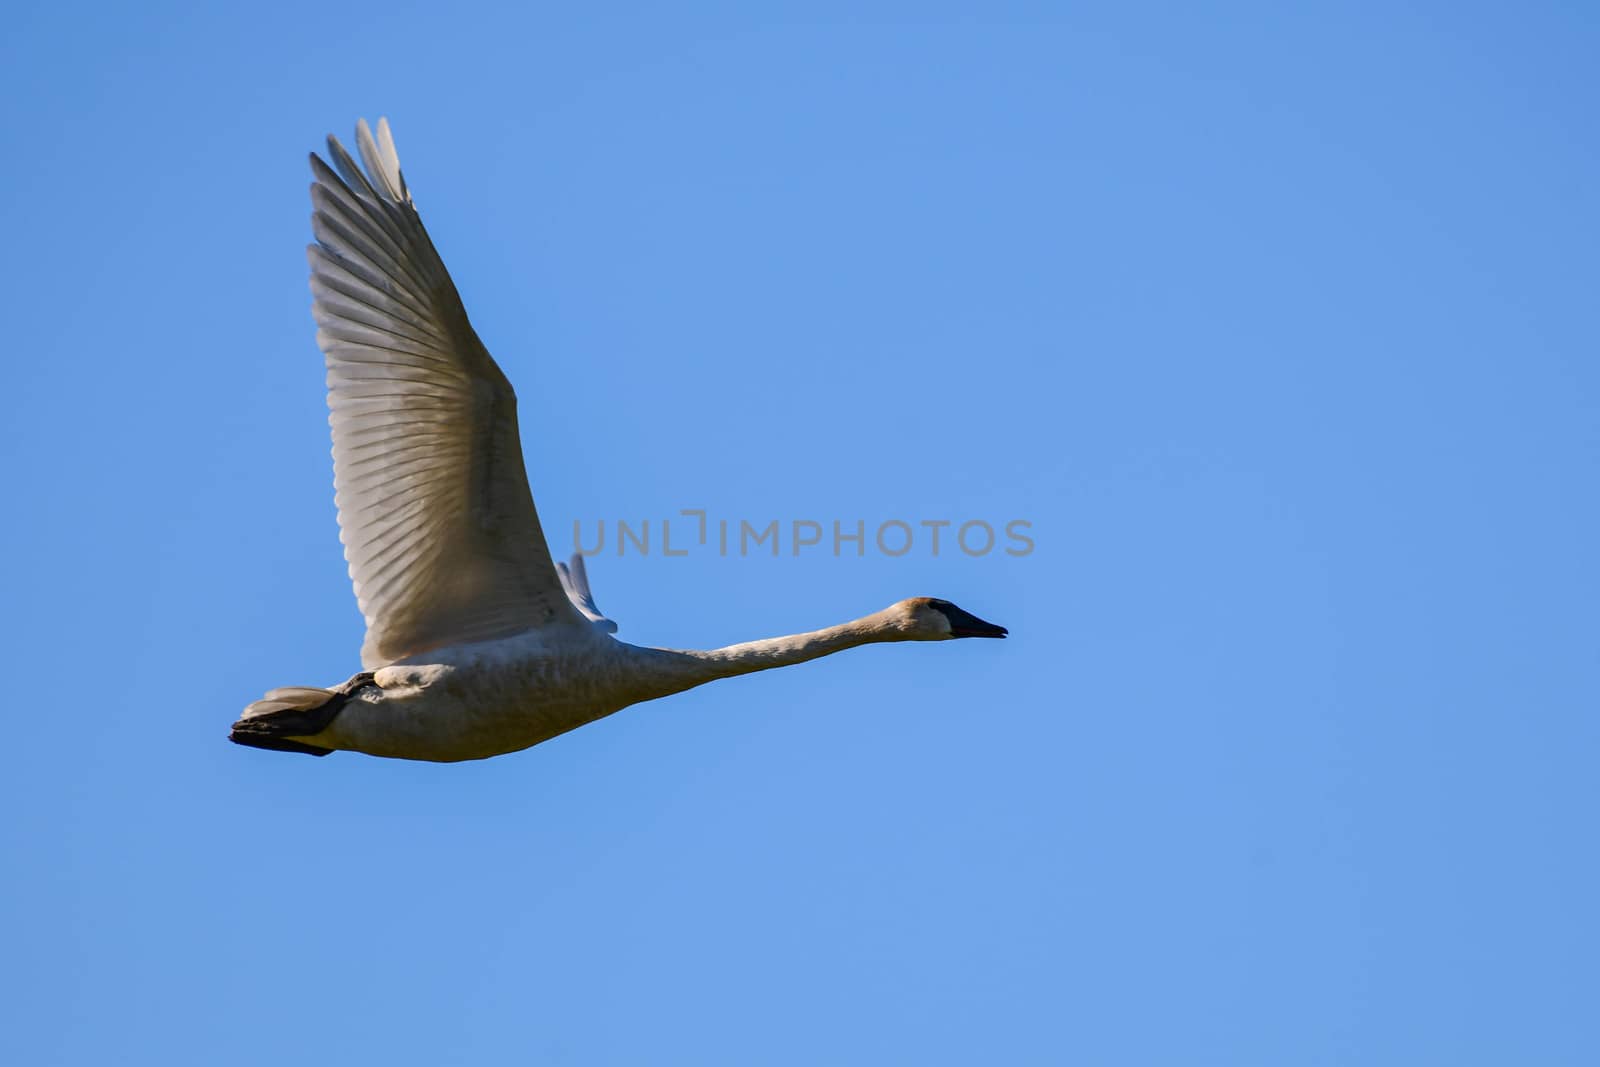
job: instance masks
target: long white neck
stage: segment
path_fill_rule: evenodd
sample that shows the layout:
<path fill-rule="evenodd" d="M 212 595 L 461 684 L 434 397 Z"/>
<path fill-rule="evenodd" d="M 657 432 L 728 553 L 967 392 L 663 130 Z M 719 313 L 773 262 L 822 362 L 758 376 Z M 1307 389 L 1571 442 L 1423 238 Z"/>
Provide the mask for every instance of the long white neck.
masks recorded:
<path fill-rule="evenodd" d="M 628 646 L 640 688 L 650 693 L 640 700 L 677 693 L 717 679 L 801 663 L 864 644 L 908 640 L 908 633 L 884 612 L 879 612 L 839 625 L 815 631 L 748 642 L 711 650 L 676 650 Z"/>

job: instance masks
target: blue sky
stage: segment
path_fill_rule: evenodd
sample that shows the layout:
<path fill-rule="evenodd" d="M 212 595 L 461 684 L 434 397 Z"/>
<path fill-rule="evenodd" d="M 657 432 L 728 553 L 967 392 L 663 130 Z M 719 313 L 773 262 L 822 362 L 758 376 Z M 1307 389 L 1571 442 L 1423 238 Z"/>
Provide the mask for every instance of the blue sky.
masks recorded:
<path fill-rule="evenodd" d="M 628 7 L 281 4 L 229 12 L 159 4 L 18 10 L 0 47 L 11 406 L 0 427 L 12 508 L 3 529 L 10 754 L 1 784 L 7 925 L 0 1058 L 13 1063 L 1128 1064 L 1591 1064 L 1597 1061 L 1595 778 L 1600 426 L 1596 17 L 1582 5 L 1177 5 Z M 484 339 L 518 387 L 530 479 L 553 542 L 579 521 L 659 519 L 690 507 L 737 520 L 1031 522 L 1033 553 L 595 557 L 597 600 L 634 642 L 703 647 L 830 624 L 911 595 L 944 596 L 1013 630 L 1010 641 L 872 648 L 638 707 L 521 754 L 457 766 L 279 755 L 228 745 L 227 724 L 268 686 L 338 682 L 356 670 L 361 628 L 336 538 L 322 385 L 305 277 L 307 150 L 387 113 L 417 201 Z"/>

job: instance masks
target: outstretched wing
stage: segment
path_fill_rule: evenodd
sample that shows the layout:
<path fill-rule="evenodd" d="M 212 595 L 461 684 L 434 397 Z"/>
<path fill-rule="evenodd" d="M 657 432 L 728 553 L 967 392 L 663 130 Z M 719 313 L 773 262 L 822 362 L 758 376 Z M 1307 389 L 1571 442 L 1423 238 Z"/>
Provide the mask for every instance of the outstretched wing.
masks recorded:
<path fill-rule="evenodd" d="M 597 607 L 590 588 L 583 555 L 575 552 L 571 558 L 570 565 L 557 561 L 555 565 L 568 598 L 576 609 L 597 628 L 606 634 L 615 633 L 618 628 L 617 623 L 605 616 Z"/>
<path fill-rule="evenodd" d="M 365 174 L 335 137 L 327 140 L 333 167 L 311 155 L 314 244 L 309 249 L 318 344 L 325 353 L 339 523 L 354 590 L 368 626 L 361 659 L 368 670 L 445 645 L 492 639 L 538 627 L 586 624 L 563 591 L 541 530 L 525 474 L 512 387 L 474 333 L 459 297 L 412 204 L 385 119 L 379 121 L 376 141 L 364 120 L 356 128 Z"/>

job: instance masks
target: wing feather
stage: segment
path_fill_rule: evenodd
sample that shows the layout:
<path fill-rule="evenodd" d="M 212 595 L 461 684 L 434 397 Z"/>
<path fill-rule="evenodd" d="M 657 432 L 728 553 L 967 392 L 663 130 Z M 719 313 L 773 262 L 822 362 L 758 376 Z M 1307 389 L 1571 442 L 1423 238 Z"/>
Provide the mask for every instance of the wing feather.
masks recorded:
<path fill-rule="evenodd" d="M 573 605 L 591 624 L 604 633 L 616 633 L 618 624 L 601 613 L 596 604 L 590 587 L 583 555 L 575 552 L 568 563 L 558 561 L 554 564 L 567 595 Z"/>
<path fill-rule="evenodd" d="M 329 162 L 311 156 L 314 245 L 308 251 L 318 342 L 325 355 L 339 521 L 353 585 L 368 628 L 362 660 L 368 670 L 446 645 L 491 639 L 539 627 L 588 625 L 567 596 L 549 554 L 526 481 L 512 387 L 474 333 L 453 284 L 414 208 L 386 121 L 380 120 L 375 137 L 364 120 L 357 125 L 356 146 L 362 165 L 332 136 L 328 143 Z"/>

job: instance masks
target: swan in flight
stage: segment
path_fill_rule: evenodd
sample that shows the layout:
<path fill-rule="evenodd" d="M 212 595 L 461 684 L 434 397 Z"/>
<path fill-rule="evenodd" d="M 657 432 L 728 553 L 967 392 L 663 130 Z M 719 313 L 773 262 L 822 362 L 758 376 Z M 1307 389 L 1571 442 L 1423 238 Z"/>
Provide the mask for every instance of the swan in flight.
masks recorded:
<path fill-rule="evenodd" d="M 363 119 L 355 132 L 362 170 L 336 137 L 327 139 L 330 164 L 313 153 L 311 279 L 318 343 L 325 355 L 341 541 L 366 629 L 361 672 L 335 688 L 284 687 L 249 705 L 231 729 L 230 740 L 257 748 L 322 755 L 338 750 L 438 762 L 479 759 L 520 750 L 630 706 L 724 678 L 807 661 L 867 643 L 1004 637 L 1008 632 L 937 598 L 918 597 L 830 628 L 700 652 L 640 647 L 613 638 L 617 626 L 597 609 L 581 554 L 565 565 L 551 561 L 524 470 L 513 387 L 475 334 L 459 296 L 414 207 L 386 119 L 373 132 Z"/>

